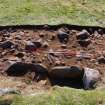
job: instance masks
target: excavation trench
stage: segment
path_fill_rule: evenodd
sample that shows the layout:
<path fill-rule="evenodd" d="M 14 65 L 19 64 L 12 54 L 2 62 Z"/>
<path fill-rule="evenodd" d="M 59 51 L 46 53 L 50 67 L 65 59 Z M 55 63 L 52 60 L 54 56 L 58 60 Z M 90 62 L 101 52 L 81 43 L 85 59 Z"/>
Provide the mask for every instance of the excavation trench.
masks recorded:
<path fill-rule="evenodd" d="M 104 49 L 105 41 L 105 28 L 99 27 L 82 26 L 78 26 L 63 24 L 61 25 L 31 25 L 9 26 L 0 26 L 0 68 L 1 74 L 3 77 L 2 73 L 4 72 L 7 76 L 17 78 L 23 77 L 28 74 L 30 74 L 31 80 L 37 82 L 39 82 L 43 80 L 50 81 L 49 86 L 59 85 L 60 86 L 66 86 L 76 88 L 84 88 L 84 84 L 86 85 L 86 88 L 90 87 L 90 83 L 91 85 L 99 80 L 99 72 L 102 76 L 104 82 L 105 78 L 104 80 L 105 56 L 105 47 Z M 88 85 L 84 83 L 88 81 Z M 44 84 L 41 88 L 46 86 Z M 28 87 L 28 85 L 25 86 Z M 65 69 L 62 68 L 67 68 Z M 85 78 L 85 82 L 84 81 Z"/>

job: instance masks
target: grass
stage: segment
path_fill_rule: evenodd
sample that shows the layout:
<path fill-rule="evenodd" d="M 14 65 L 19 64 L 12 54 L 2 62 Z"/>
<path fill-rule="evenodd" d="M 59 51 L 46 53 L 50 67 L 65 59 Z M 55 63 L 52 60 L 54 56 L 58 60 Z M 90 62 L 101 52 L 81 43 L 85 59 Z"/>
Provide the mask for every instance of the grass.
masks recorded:
<path fill-rule="evenodd" d="M 81 25 L 96 26 L 100 26 L 105 27 L 105 0 L 0 0 L 0 25 L 18 25 L 29 24 L 33 25 L 40 24 L 51 24 L 51 25 L 55 24 L 59 24 L 64 23 L 76 25 Z"/>
<path fill-rule="evenodd" d="M 43 93 L 39 95 L 31 96 L 13 96 L 15 97 L 11 100 L 13 101 L 7 101 L 12 103 L 10 104 L 12 105 L 105 105 L 105 91 L 97 90 L 88 91 L 80 90 L 64 87 L 65 88 L 58 87 L 54 87 L 53 90 L 48 93 Z M 3 102 L 3 98 L 1 98 L 0 101 L 0 105 L 6 105 L 5 104 L 6 101 L 4 100 Z M 4 102 L 4 104 L 2 103 Z"/>

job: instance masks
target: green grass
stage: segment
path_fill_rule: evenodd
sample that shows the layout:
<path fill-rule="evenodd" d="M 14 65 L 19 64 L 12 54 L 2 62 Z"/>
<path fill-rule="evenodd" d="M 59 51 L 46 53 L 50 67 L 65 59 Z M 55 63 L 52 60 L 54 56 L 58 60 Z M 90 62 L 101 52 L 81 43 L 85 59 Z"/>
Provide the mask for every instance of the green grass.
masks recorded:
<path fill-rule="evenodd" d="M 74 89 L 65 87 L 63 88 L 58 87 L 54 87 L 54 88 L 51 92 L 47 93 L 43 93 L 39 95 L 31 96 L 15 96 L 11 102 L 13 103 L 10 105 L 105 105 L 105 91 L 97 90 L 87 91 Z M 2 102 L 3 104 L 3 100 L 2 99 L 0 99 L 1 100 L 0 103 L 0 105 L 3 105 Z M 5 99 L 4 101 L 6 102 Z"/>
<path fill-rule="evenodd" d="M 105 0 L 0 0 L 0 25 L 15 25 L 20 24 L 18 25 L 29 24 L 33 25 L 40 24 L 51 24 L 51 25 L 55 24 L 59 24 L 64 23 L 76 25 L 83 25 L 100 26 L 105 27 Z"/>

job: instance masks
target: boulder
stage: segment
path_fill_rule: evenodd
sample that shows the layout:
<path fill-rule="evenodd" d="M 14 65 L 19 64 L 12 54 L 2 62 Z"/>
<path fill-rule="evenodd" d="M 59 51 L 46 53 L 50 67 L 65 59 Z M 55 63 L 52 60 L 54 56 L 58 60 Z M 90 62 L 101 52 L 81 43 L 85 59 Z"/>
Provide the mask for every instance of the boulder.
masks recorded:
<path fill-rule="evenodd" d="M 58 67 L 53 67 L 49 72 L 50 77 L 53 78 L 81 78 L 83 74 L 83 73 L 82 69 L 79 68 L 75 66 L 70 66 L 72 67 L 68 66 L 56 66 Z"/>
<path fill-rule="evenodd" d="M 95 84 L 100 80 L 100 75 L 99 71 L 94 69 L 88 68 L 84 68 L 84 73 L 83 80 L 84 88 L 86 89 L 90 89 L 95 88 Z"/>
<path fill-rule="evenodd" d="M 5 71 L 7 75 L 12 76 L 23 76 L 27 73 L 30 72 L 34 72 L 35 74 L 34 80 L 35 79 L 37 79 L 37 76 L 38 78 L 40 74 L 40 78 L 44 76 L 47 76 L 48 72 L 45 66 L 41 64 L 26 63 L 18 62 L 13 63 L 15 62 L 9 62 L 11 63 L 7 65 L 9 66 L 5 68 Z M 39 77 L 38 79 L 40 80 Z"/>
<path fill-rule="evenodd" d="M 28 71 L 29 69 L 27 64 L 19 62 L 14 62 L 16 63 L 8 61 L 11 63 L 9 65 L 8 63 L 8 68 L 5 69 L 5 73 L 6 71 L 7 75 L 12 76 L 20 76 L 25 75 Z"/>

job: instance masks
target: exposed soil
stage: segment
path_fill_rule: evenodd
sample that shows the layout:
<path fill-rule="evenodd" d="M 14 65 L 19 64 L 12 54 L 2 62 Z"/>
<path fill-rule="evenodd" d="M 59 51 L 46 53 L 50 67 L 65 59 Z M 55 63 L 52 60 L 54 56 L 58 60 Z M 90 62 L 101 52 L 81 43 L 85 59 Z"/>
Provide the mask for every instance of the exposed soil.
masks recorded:
<path fill-rule="evenodd" d="M 9 28 L 11 27 L 5 28 L 1 28 L 0 35 L 0 43 L 2 44 L 6 41 L 12 42 L 15 46 L 11 47 L 12 45 L 7 47 L 7 45 L 10 45 L 10 43 L 5 46 L 0 48 L 0 72 L 1 70 L 0 79 L 0 87 L 13 87 L 23 91 L 23 93 L 33 93 L 33 91 L 43 91 L 50 89 L 51 85 L 50 81 L 47 77 L 38 81 L 34 80 L 34 73 L 32 70 L 28 70 L 28 72 L 23 75 L 19 76 L 10 76 L 5 73 L 4 66 L 6 62 L 11 60 L 14 61 L 18 58 L 21 62 L 28 63 L 38 63 L 43 64 L 45 68 L 47 68 L 49 72 L 53 67 L 58 66 L 76 66 L 80 68 L 87 67 L 95 69 L 100 71 L 101 77 L 101 83 L 104 88 L 105 82 L 105 64 L 104 60 L 105 52 L 105 36 L 104 29 L 98 28 L 88 28 L 82 27 L 78 28 L 72 27 L 66 27 L 64 26 L 56 28 L 52 27 L 45 26 L 40 28 L 34 27 L 30 28 L 26 27 L 19 27 L 13 28 L 15 27 Z M 84 46 L 84 42 L 83 41 L 83 46 L 80 45 L 77 38 L 77 34 L 83 30 L 83 28 L 87 30 L 89 34 L 89 38 L 88 38 L 91 42 L 87 45 Z M 66 42 L 60 42 L 58 37 L 57 36 L 60 29 L 69 35 L 68 41 Z M 74 82 L 75 85 L 71 86 L 70 82 L 67 78 L 67 81 L 62 80 L 61 83 L 56 81 L 52 84 L 56 85 L 55 84 L 62 86 L 69 86 L 73 87 L 82 88 L 82 86 L 79 87 L 80 83 L 77 87 Z M 35 42 L 38 40 L 42 45 L 37 44 L 39 45 L 34 48 L 33 46 L 32 48 L 28 47 L 26 49 L 26 45 L 28 41 Z M 89 58 L 81 58 L 81 59 L 76 56 L 76 54 L 83 51 L 88 54 L 91 55 Z M 52 61 L 48 56 L 51 51 L 56 53 L 56 57 L 54 57 Z M 103 62 L 102 60 L 99 62 L 100 57 L 103 57 Z"/>

